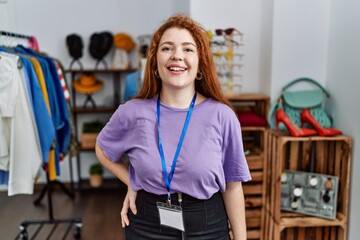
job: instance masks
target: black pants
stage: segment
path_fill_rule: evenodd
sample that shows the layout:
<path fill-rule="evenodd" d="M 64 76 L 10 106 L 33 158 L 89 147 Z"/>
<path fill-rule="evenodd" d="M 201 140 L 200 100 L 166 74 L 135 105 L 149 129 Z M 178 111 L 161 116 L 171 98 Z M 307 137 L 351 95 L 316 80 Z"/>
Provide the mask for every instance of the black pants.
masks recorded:
<path fill-rule="evenodd" d="M 229 231 L 227 221 L 227 217 L 221 193 L 219 192 L 213 195 L 209 200 L 199 200 L 188 195 L 183 194 L 183 200 L 182 204 L 185 229 L 185 239 L 190 240 L 229 240 Z M 178 230 L 160 225 L 159 213 L 158 212 L 156 202 L 165 202 L 167 198 L 167 195 L 156 195 L 143 191 L 139 191 L 137 195 L 136 204 L 138 210 L 136 215 L 133 215 L 131 211 L 128 213 L 130 224 L 125 230 L 126 236 L 126 240 L 175 240 L 182 239 L 182 232 Z M 178 205 L 178 194 L 172 194 L 172 203 Z"/>

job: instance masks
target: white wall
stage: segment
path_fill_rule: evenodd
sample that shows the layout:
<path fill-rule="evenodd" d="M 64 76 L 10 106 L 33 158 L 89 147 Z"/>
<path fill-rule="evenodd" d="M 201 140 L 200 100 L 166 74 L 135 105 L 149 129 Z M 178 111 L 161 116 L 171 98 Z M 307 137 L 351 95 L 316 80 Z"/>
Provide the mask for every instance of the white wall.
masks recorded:
<path fill-rule="evenodd" d="M 326 77 L 326 86 L 332 94 L 329 110 L 336 116 L 335 121 L 335 127 L 341 129 L 353 139 L 353 146 L 351 184 L 351 188 L 349 230 L 349 235 L 348 239 L 359 239 L 360 233 L 359 225 L 360 221 L 360 207 L 358 203 L 360 192 L 359 184 L 360 182 L 360 177 L 359 173 L 360 169 L 360 108 L 358 104 L 360 103 L 360 66 L 360 49 L 359 45 L 360 41 L 360 2 L 355 0 L 350 0 L 336 1 L 332 1 L 331 11 L 329 40 Z"/>
<path fill-rule="evenodd" d="M 272 99 L 276 99 L 279 95 L 282 87 L 291 80 L 301 77 L 308 77 L 316 80 L 323 85 L 325 84 L 326 63 L 327 53 L 330 5 L 330 1 L 296 0 L 289 1 L 287 0 L 274 0 L 273 20 L 271 74 L 271 91 L 270 95 Z"/>
<path fill-rule="evenodd" d="M 150 1 L 134 0 L 106 0 L 102 1 L 96 0 L 71 0 L 55 1 L 39 0 L 35 1 L 19 0 L 14 0 L 16 3 L 16 31 L 22 33 L 36 36 L 39 42 L 40 48 L 53 56 L 57 56 L 61 60 L 65 66 L 69 66 L 71 58 L 67 50 L 65 39 L 68 34 L 76 33 L 82 36 L 84 43 L 84 56 L 81 60 L 86 68 L 90 68 L 94 67 L 96 61 L 91 58 L 88 50 L 90 37 L 94 32 L 109 31 L 115 34 L 121 32 L 126 32 L 135 38 L 140 35 L 152 33 L 158 25 L 174 11 L 173 7 L 175 0 L 154 0 Z M 110 54 L 106 57 L 111 58 Z"/>
<path fill-rule="evenodd" d="M 7 31 L 9 31 L 15 28 L 15 6 L 14 1 L 8 1 L 4 0 L 6 1 L 0 1 L 0 30 Z"/>
<path fill-rule="evenodd" d="M 259 60 L 260 64 L 259 79 L 259 91 L 265 94 L 270 96 L 271 90 L 271 82 L 272 60 L 271 62 L 272 57 L 272 53 L 273 23 L 273 18 L 274 0 L 269 0 L 267 1 L 262 1 L 261 8 L 261 23 L 260 44 L 260 53 Z"/>
<path fill-rule="evenodd" d="M 188 14 L 189 16 L 190 10 L 190 0 L 182 0 L 180 1 L 175 1 L 173 7 L 173 11 L 175 12 Z"/>

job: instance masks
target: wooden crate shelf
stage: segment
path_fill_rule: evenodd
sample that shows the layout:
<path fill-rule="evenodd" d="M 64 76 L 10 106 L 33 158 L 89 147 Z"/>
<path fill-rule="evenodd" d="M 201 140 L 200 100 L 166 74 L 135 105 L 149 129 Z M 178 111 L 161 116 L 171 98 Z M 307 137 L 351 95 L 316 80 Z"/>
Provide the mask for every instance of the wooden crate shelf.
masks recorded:
<path fill-rule="evenodd" d="M 260 217 L 254 218 L 248 217 L 246 220 L 247 228 L 249 229 L 260 228 L 261 224 L 261 219 Z"/>
<path fill-rule="evenodd" d="M 245 198 L 245 207 L 249 208 L 262 207 L 263 202 L 262 201 L 261 197 L 247 196 Z"/>
<path fill-rule="evenodd" d="M 268 170 L 266 174 L 267 182 L 265 209 L 265 233 L 270 239 L 277 240 L 283 239 L 287 240 L 294 239 L 321 239 L 346 240 L 347 234 L 348 205 L 349 201 L 351 154 L 352 142 L 350 138 L 342 135 L 333 137 L 321 137 L 317 136 L 307 137 L 291 137 L 282 132 L 269 131 L 267 143 L 268 143 Z M 328 219 L 310 216 L 303 214 L 281 211 L 281 175 L 284 169 L 330 175 L 338 177 L 337 215 L 335 220 Z"/>
<path fill-rule="evenodd" d="M 247 228 L 247 239 L 253 239 L 268 240 L 263 234 L 265 219 L 265 207 L 266 173 L 266 168 L 267 146 L 266 142 L 267 138 L 267 127 L 249 126 L 242 126 L 242 134 L 244 143 L 244 147 L 249 149 L 251 153 L 246 156 L 252 178 L 252 181 L 243 183 L 243 189 L 245 197 L 245 209 Z M 247 111 L 250 111 L 255 113 L 261 117 L 266 118 L 269 110 L 270 100 L 268 96 L 256 93 L 248 93 L 244 94 L 228 96 L 228 100 L 232 103 L 236 113 Z"/>
<path fill-rule="evenodd" d="M 261 231 L 259 230 L 253 230 L 251 229 L 247 231 L 247 239 L 260 239 L 261 237 Z"/>
<path fill-rule="evenodd" d="M 243 183 L 243 190 L 246 196 L 247 195 L 256 195 L 256 194 L 260 195 L 264 192 L 262 191 L 263 189 L 263 184 L 259 183 L 261 184 L 259 184 Z"/>
<path fill-rule="evenodd" d="M 338 218 L 334 220 L 323 219 L 318 217 L 310 217 L 298 216 L 296 217 L 282 217 L 280 221 L 280 224 L 283 229 L 285 228 L 292 227 L 316 227 L 335 226 L 339 226 L 343 227 L 347 223 L 346 222 L 342 215 Z"/>
<path fill-rule="evenodd" d="M 263 180 L 263 175 L 264 175 L 262 171 L 252 171 L 251 173 L 252 179 L 251 183 L 252 181 L 252 183 L 257 182 L 262 182 Z"/>
<path fill-rule="evenodd" d="M 261 171 L 264 167 L 264 161 L 262 155 L 257 156 L 251 155 L 250 155 L 246 157 L 249 168 L 252 174 L 252 171 L 260 169 Z"/>

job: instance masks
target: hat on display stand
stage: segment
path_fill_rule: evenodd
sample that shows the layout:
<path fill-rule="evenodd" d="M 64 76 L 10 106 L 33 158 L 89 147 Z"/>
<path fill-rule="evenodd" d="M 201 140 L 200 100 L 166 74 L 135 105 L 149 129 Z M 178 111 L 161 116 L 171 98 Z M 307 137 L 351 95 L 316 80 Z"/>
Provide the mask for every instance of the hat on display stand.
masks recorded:
<path fill-rule="evenodd" d="M 97 69 L 101 61 L 104 65 L 105 69 L 109 68 L 104 58 L 110 51 L 113 45 L 113 34 L 107 31 L 97 33 L 93 33 L 90 38 L 89 52 L 92 57 L 97 60 L 95 65 L 95 69 Z"/>
<path fill-rule="evenodd" d="M 73 58 L 71 63 L 70 64 L 69 69 L 72 69 L 72 67 L 75 62 L 79 64 L 81 71 L 83 68 L 83 66 L 80 60 L 80 59 L 83 55 L 83 42 L 81 36 L 80 36 L 77 34 L 69 34 L 66 38 L 66 45 L 67 45 L 70 56 Z"/>
<path fill-rule="evenodd" d="M 131 36 L 125 33 L 119 33 L 114 36 L 114 42 L 115 50 L 113 58 L 112 67 L 112 68 L 117 69 L 128 69 L 130 65 L 130 62 L 128 53 L 135 49 L 136 48 L 136 44 L 134 40 L 133 40 Z"/>
<path fill-rule="evenodd" d="M 73 88 L 78 92 L 86 95 L 86 99 L 83 106 L 85 109 L 88 102 L 89 103 L 91 104 L 93 108 L 97 108 L 95 102 L 92 97 L 92 93 L 93 94 L 97 92 L 103 88 L 103 83 L 101 80 L 97 79 L 93 73 L 90 74 L 82 73 L 79 78 L 73 82 Z"/>

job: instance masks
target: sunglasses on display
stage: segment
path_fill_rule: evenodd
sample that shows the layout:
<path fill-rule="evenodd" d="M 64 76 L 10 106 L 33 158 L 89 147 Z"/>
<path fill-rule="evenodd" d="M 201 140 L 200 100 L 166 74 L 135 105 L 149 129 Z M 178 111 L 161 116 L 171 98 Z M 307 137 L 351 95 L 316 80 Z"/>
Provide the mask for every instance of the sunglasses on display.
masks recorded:
<path fill-rule="evenodd" d="M 213 45 L 219 46 L 223 46 L 227 45 L 228 42 L 232 43 L 237 46 L 243 45 L 243 44 L 236 41 L 232 39 L 226 38 L 225 41 L 212 41 L 211 40 L 210 45 L 215 46 Z"/>
<path fill-rule="evenodd" d="M 235 74 L 231 72 L 227 71 L 228 72 L 217 72 L 217 75 L 221 78 L 225 78 L 230 79 L 236 77 L 240 78 L 241 80 L 242 76 L 243 75 L 237 74 Z"/>
<path fill-rule="evenodd" d="M 217 63 L 216 66 L 217 71 L 220 72 L 226 71 L 230 71 L 234 72 L 234 71 L 238 73 L 244 65 L 242 64 L 226 63 Z M 239 71 L 236 71 L 237 70 Z"/>
<path fill-rule="evenodd" d="M 213 51 L 213 55 L 216 57 L 220 57 L 223 56 L 228 60 L 230 60 L 237 56 L 241 59 L 242 59 L 243 54 L 237 53 L 233 53 L 233 51 L 229 51 L 223 52 L 219 51 L 215 51 L 214 53 Z"/>
<path fill-rule="evenodd" d="M 217 72 L 223 72 L 230 71 L 234 73 L 235 74 L 241 74 L 240 69 L 241 71 L 241 68 L 245 65 L 241 64 L 232 64 L 220 63 L 216 65 Z"/>
<path fill-rule="evenodd" d="M 222 46 L 225 46 L 226 45 L 226 41 L 212 41 L 211 40 L 210 45 Z"/>
<path fill-rule="evenodd" d="M 236 68 L 241 69 L 244 65 L 245 64 L 233 63 L 218 63 L 216 65 L 218 70 L 219 69 L 223 69 Z"/>
<path fill-rule="evenodd" d="M 225 29 L 216 29 L 215 32 L 218 36 L 223 35 L 228 35 L 228 36 L 233 34 L 234 33 L 239 34 L 237 35 L 243 36 L 243 33 L 242 33 L 238 30 L 234 28 L 229 28 Z"/>
<path fill-rule="evenodd" d="M 220 86 L 230 88 L 236 87 L 240 87 L 240 89 L 243 85 L 243 84 L 231 81 L 228 81 L 220 84 L 222 85 Z"/>

